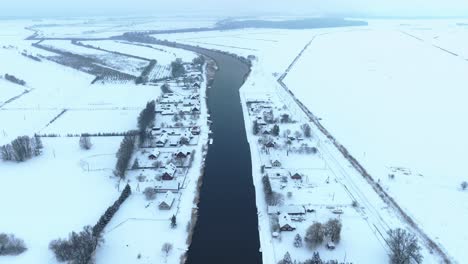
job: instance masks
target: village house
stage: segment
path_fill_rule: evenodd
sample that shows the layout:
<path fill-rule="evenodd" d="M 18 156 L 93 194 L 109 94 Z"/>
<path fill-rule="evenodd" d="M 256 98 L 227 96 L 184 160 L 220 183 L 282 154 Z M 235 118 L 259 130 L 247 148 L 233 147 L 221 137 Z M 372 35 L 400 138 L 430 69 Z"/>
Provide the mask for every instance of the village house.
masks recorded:
<path fill-rule="evenodd" d="M 265 147 L 270 148 L 275 148 L 276 144 L 273 140 L 268 140 L 264 145 Z"/>
<path fill-rule="evenodd" d="M 296 229 L 294 225 L 292 223 L 290 218 L 288 214 L 283 213 L 279 215 L 278 221 L 280 229 L 280 231 L 293 231 Z"/>
<path fill-rule="evenodd" d="M 169 165 L 166 165 L 161 176 L 161 180 L 166 181 L 170 181 L 174 179 L 175 177 L 176 171 L 177 169 L 175 165 L 171 163 L 167 164 Z"/>
<path fill-rule="evenodd" d="M 302 174 L 301 174 L 298 172 L 295 172 L 291 173 L 291 179 L 296 180 L 302 180 Z"/>
<path fill-rule="evenodd" d="M 180 138 L 178 137 L 171 137 L 169 140 L 169 146 L 171 147 L 175 147 L 179 146 L 179 142 Z"/>
<path fill-rule="evenodd" d="M 155 187 L 156 192 L 159 193 L 166 193 L 169 191 L 173 193 L 178 193 L 180 189 L 180 187 L 178 181 L 174 180 L 169 180 L 171 181 L 164 181 L 158 182 L 158 183 Z"/>
<path fill-rule="evenodd" d="M 159 157 L 160 153 L 160 151 L 159 151 L 155 149 L 156 150 L 154 150 L 148 155 L 148 159 L 151 160 L 155 160 Z"/>
<path fill-rule="evenodd" d="M 281 208 L 283 212 L 289 215 L 304 215 L 306 212 L 304 207 L 300 205 L 286 205 Z"/>
<path fill-rule="evenodd" d="M 164 198 L 160 203 L 159 205 L 159 209 L 164 210 L 170 210 L 175 200 L 175 197 L 173 193 L 169 191 L 167 191 Z"/>
<path fill-rule="evenodd" d="M 155 143 L 157 147 L 163 147 L 165 146 L 167 141 L 168 141 L 168 136 L 166 134 L 162 134 L 156 141 Z"/>
<path fill-rule="evenodd" d="M 191 152 L 188 148 L 184 147 L 182 147 L 178 149 L 174 154 L 174 158 L 179 159 L 183 159 L 187 158 L 190 154 Z"/>
<path fill-rule="evenodd" d="M 276 153 L 271 153 L 270 156 L 270 163 L 272 167 L 278 168 L 282 166 L 280 159 Z"/>
<path fill-rule="evenodd" d="M 190 130 L 192 135 L 198 135 L 202 132 L 201 131 L 200 127 L 196 126 L 192 127 Z"/>
<path fill-rule="evenodd" d="M 200 107 L 198 106 L 195 106 L 191 107 L 191 114 L 200 114 Z"/>

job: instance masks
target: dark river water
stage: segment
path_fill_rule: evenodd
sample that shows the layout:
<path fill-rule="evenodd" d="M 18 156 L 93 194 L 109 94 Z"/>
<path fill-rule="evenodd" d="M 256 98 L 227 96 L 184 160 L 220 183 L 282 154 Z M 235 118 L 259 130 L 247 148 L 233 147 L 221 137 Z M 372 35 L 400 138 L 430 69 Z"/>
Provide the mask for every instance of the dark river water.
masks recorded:
<path fill-rule="evenodd" d="M 244 126 L 243 114 L 240 101 L 239 90 L 249 69 L 247 65 L 230 56 L 216 52 L 201 50 L 194 50 L 212 58 L 216 61 L 219 68 L 215 76 L 211 89 L 208 89 L 208 104 L 211 114 L 213 136 L 214 142 L 209 146 L 203 183 L 200 193 L 199 216 L 194 233 L 192 243 L 189 249 L 187 264 L 218 264 L 261 263 L 260 244 L 259 240 L 257 212 L 255 200 L 255 190 L 253 186 L 250 151 Z"/>

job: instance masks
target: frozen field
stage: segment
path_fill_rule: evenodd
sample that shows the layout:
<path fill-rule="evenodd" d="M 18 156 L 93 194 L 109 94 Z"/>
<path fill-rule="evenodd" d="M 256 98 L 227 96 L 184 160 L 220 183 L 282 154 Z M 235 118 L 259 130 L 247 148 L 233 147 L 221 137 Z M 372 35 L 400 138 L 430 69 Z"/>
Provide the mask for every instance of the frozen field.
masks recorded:
<path fill-rule="evenodd" d="M 121 137 L 114 137 L 110 138 L 92 138 L 94 146 L 90 151 L 84 151 L 79 148 L 78 138 L 63 138 L 43 139 L 44 154 L 25 163 L 9 163 L 1 162 L 0 167 L 0 173 L 2 180 L 0 196 L 0 208 L 2 208 L 2 215 L 0 223 L 0 230 L 6 230 L 25 240 L 29 250 L 17 257 L 0 257 L 0 263 L 4 264 L 56 263 L 55 257 L 48 249 L 49 242 L 54 239 L 67 236 L 73 230 L 79 230 L 86 225 L 94 225 L 108 206 L 112 204 L 119 194 L 115 185 L 115 180 L 110 178 L 116 160 L 115 153 L 120 143 Z M 93 160 L 95 155 L 99 156 L 103 155 L 95 166 L 99 171 L 86 171 L 82 164 Z"/>
<path fill-rule="evenodd" d="M 123 133 L 137 128 L 137 117 L 141 110 L 91 110 L 87 111 L 73 110 L 68 111 L 55 122 L 46 128 L 40 131 L 41 134 L 57 134 L 62 135 L 71 134 L 92 133 L 90 134 L 101 133 Z"/>
<path fill-rule="evenodd" d="M 27 88 L 10 82 L 0 78 L 0 105 L 4 104 L 7 101 L 23 93 Z"/>
<path fill-rule="evenodd" d="M 218 17 L 205 18 L 207 17 L 191 17 L 172 15 L 171 16 L 136 18 L 129 17 L 113 18 L 85 18 L 70 20 L 48 20 L 43 23 L 35 23 L 39 25 L 33 28 L 38 31 L 40 36 L 49 37 L 108 37 L 122 34 L 129 31 L 168 30 L 186 28 L 211 27 L 218 21 Z M 31 30 L 28 34 L 32 34 Z"/>
<path fill-rule="evenodd" d="M 465 101 L 468 64 L 466 60 L 433 46 L 431 42 L 421 41 L 401 32 L 400 27 L 395 29 L 383 29 L 375 28 L 365 31 L 335 33 L 318 36 L 289 73 L 285 82 L 298 98 L 315 114 L 322 119 L 322 124 L 368 169 L 375 179 L 381 181 L 391 194 L 424 229 L 433 238 L 444 246 L 450 254 L 460 260 L 468 256 L 459 245 L 468 243 L 468 233 L 455 228 L 468 215 L 467 196 L 460 189 L 460 183 L 467 180 L 464 170 L 464 152 L 468 145 L 466 138 L 468 127 L 462 121 L 468 112 Z M 444 43 L 464 43 L 458 36 L 459 32 L 452 36 L 450 28 L 445 28 L 443 36 L 439 42 L 445 48 L 463 52 L 467 49 L 457 49 Z M 428 25 L 424 35 L 436 34 Z M 391 174 L 395 175 L 394 179 L 388 178 Z"/>

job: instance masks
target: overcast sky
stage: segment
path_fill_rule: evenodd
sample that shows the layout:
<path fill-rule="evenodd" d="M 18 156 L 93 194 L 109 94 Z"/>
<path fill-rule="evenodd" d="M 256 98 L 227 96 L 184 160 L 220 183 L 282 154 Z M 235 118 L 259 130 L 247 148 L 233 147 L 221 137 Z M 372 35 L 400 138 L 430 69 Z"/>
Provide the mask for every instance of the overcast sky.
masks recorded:
<path fill-rule="evenodd" d="M 31 16 L 84 15 L 151 15 L 181 13 L 195 13 L 230 15 L 240 15 L 279 12 L 286 14 L 314 14 L 318 15 L 335 14 L 348 14 L 379 16 L 457 16 L 468 15 L 468 0 L 164 0 L 41 0 L 1 0 L 0 16 Z"/>

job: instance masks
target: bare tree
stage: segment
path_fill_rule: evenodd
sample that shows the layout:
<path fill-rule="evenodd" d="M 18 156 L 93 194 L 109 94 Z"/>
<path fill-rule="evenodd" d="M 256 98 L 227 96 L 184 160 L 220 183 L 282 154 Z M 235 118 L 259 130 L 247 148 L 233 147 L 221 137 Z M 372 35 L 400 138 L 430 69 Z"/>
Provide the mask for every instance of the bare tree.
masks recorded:
<path fill-rule="evenodd" d="M 91 149 L 92 145 L 90 138 L 88 135 L 84 135 L 82 136 L 81 136 L 79 140 L 79 144 L 81 148 L 82 149 L 87 150 Z"/>
<path fill-rule="evenodd" d="M 145 188 L 144 192 L 143 192 L 145 196 L 146 200 L 154 200 L 156 197 L 156 190 L 152 187 L 149 187 Z"/>
<path fill-rule="evenodd" d="M 462 190 L 466 190 L 468 187 L 468 182 L 464 181 L 461 183 L 461 186 Z"/>
<path fill-rule="evenodd" d="M 317 222 L 315 222 L 307 229 L 306 234 L 304 239 L 307 244 L 311 247 L 315 247 L 322 243 L 324 239 L 325 232 L 324 228 L 322 224 Z"/>
<path fill-rule="evenodd" d="M 340 241 L 341 235 L 342 224 L 341 223 L 338 219 L 329 219 L 325 225 L 325 229 L 326 235 L 328 235 L 329 236 L 331 241 L 336 243 Z"/>
<path fill-rule="evenodd" d="M 161 250 L 162 250 L 162 251 L 165 255 L 165 256 L 167 262 L 167 257 L 168 257 L 173 248 L 173 245 L 170 243 L 164 243 Z"/>
<path fill-rule="evenodd" d="M 308 138 L 311 137 L 311 127 L 306 123 L 302 125 L 301 126 L 302 131 L 303 129 L 304 136 Z"/>
<path fill-rule="evenodd" d="M 25 245 L 24 241 L 18 238 L 11 234 L 8 234 L 0 233 L 0 256 L 9 255 L 18 255 L 22 253 L 28 249 Z"/>
<path fill-rule="evenodd" d="M 421 263 L 423 258 L 420 252 L 421 249 L 418 243 L 417 239 L 414 234 L 409 233 L 405 230 L 398 228 L 389 231 L 388 234 L 389 236 L 388 243 L 391 251 L 390 256 L 390 262 L 393 264 L 409 264 L 414 262 Z"/>

